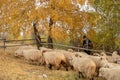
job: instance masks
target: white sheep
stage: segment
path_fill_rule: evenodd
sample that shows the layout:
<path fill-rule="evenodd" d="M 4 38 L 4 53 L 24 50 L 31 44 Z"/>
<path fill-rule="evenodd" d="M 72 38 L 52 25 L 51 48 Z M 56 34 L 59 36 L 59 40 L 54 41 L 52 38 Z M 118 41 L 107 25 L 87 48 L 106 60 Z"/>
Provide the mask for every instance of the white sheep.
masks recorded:
<path fill-rule="evenodd" d="M 117 62 L 120 58 L 120 56 L 119 56 L 117 51 L 115 51 L 112 53 L 112 57 L 115 63 L 116 62 L 117 64 Z"/>
<path fill-rule="evenodd" d="M 105 78 L 107 80 L 120 80 L 120 74 L 119 76 L 120 72 L 120 68 L 100 68 L 99 72 L 99 76 Z"/>
<path fill-rule="evenodd" d="M 79 57 L 85 57 L 89 56 L 87 53 L 83 52 L 74 52 L 74 56 L 75 55 Z"/>
<path fill-rule="evenodd" d="M 93 56 L 102 56 L 98 53 L 93 53 Z"/>
<path fill-rule="evenodd" d="M 75 51 L 73 49 L 69 49 L 66 51 L 73 52 Z"/>
<path fill-rule="evenodd" d="M 94 61 L 97 67 L 101 67 L 106 63 L 108 63 L 107 59 L 105 58 L 107 57 L 99 56 L 90 56 L 92 55 L 86 57 L 89 58 Z"/>
<path fill-rule="evenodd" d="M 116 67 L 120 68 L 120 65 L 115 63 L 105 63 L 103 66 L 103 68 L 118 68 Z"/>
<path fill-rule="evenodd" d="M 61 53 L 64 55 L 67 61 L 67 66 L 71 68 L 72 70 L 73 68 L 74 67 L 70 66 L 69 59 L 70 58 L 73 56 L 75 56 L 75 53 L 70 51 L 61 50 L 55 49 L 54 51 Z"/>
<path fill-rule="evenodd" d="M 58 71 L 61 67 L 62 64 L 65 68 L 67 66 L 65 66 L 67 62 L 65 57 L 62 53 L 55 51 L 47 51 L 49 52 L 44 52 L 42 53 L 42 57 L 43 59 L 41 60 L 44 61 L 46 65 L 49 65 L 49 69 L 52 69 L 52 66 L 55 66 L 57 69 Z M 43 63 L 44 62 L 42 62 L 42 63 Z M 67 71 L 67 68 L 66 69 Z"/>
<path fill-rule="evenodd" d="M 120 59 L 117 59 L 117 64 L 120 64 Z"/>
<path fill-rule="evenodd" d="M 96 74 L 97 72 L 96 76 L 98 76 L 99 70 L 105 63 L 108 63 L 107 59 L 105 58 L 107 57 L 101 56 L 94 56 L 90 55 L 84 58 L 88 58 L 92 60 L 96 65 Z"/>
<path fill-rule="evenodd" d="M 40 62 L 39 61 L 42 56 L 42 52 L 38 50 L 32 49 L 28 49 L 30 50 L 22 50 L 22 52 L 23 56 L 28 63 L 32 63 L 32 65 L 35 61 L 37 65 L 40 65 Z"/>
<path fill-rule="evenodd" d="M 41 57 L 42 53 L 38 50 L 31 49 L 29 50 L 23 50 L 22 55 L 23 53 L 24 58 L 27 60 L 31 60 L 35 61 L 39 59 Z"/>
<path fill-rule="evenodd" d="M 24 46 L 18 47 L 20 48 L 16 50 L 14 55 L 15 57 L 19 57 L 23 56 L 22 51 L 23 53 L 23 50 L 35 49 L 35 48 L 29 45 L 30 46 Z"/>
<path fill-rule="evenodd" d="M 105 52 L 101 52 L 100 55 L 106 57 L 107 56 Z"/>
<path fill-rule="evenodd" d="M 70 64 L 73 66 L 74 70 L 76 70 L 79 74 L 79 78 L 80 76 L 80 74 L 85 77 L 88 78 L 90 79 L 88 80 L 92 80 L 95 74 L 96 69 L 96 65 L 95 64 L 91 59 L 87 58 L 71 57 L 73 58 L 68 59 L 70 60 Z"/>

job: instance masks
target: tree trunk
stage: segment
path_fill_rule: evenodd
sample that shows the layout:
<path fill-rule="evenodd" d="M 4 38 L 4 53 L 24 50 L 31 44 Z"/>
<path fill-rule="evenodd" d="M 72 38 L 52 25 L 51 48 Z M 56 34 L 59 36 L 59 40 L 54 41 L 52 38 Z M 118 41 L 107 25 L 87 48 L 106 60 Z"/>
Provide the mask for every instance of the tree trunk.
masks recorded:
<path fill-rule="evenodd" d="M 53 48 L 53 43 L 52 45 L 53 42 L 51 36 L 49 34 L 48 39 L 48 43 L 51 43 L 49 44 L 48 44 L 48 48 L 52 48 L 51 49 Z"/>
<path fill-rule="evenodd" d="M 51 32 L 51 27 L 53 24 L 53 22 L 51 18 L 50 19 L 49 26 L 49 30 L 48 39 L 48 43 L 51 43 L 49 44 L 48 44 L 48 48 L 54 49 L 53 48 L 53 43 L 52 45 L 53 41 L 52 39 L 51 35 L 52 37 Z"/>
<path fill-rule="evenodd" d="M 42 46 L 41 42 L 41 38 L 36 27 L 36 23 L 33 23 L 34 31 L 36 43 L 38 49 L 40 49 L 41 45 Z"/>

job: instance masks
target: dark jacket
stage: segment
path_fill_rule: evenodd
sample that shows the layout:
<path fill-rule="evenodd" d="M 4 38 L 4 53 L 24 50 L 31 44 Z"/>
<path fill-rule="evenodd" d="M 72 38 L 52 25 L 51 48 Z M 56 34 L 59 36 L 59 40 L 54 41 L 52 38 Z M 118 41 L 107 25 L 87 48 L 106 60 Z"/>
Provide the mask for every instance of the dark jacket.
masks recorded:
<path fill-rule="evenodd" d="M 83 40 L 83 44 L 82 47 L 88 49 L 94 48 L 93 47 L 93 46 L 92 42 L 87 38 Z"/>

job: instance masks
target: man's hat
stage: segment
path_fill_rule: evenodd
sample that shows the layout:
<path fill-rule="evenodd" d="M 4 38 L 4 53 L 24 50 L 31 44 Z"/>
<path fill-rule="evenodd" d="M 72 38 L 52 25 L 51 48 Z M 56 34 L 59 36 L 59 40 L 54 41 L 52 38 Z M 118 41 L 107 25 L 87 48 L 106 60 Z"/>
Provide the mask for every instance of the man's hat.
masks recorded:
<path fill-rule="evenodd" d="M 84 38 L 86 38 L 85 34 L 83 37 Z"/>

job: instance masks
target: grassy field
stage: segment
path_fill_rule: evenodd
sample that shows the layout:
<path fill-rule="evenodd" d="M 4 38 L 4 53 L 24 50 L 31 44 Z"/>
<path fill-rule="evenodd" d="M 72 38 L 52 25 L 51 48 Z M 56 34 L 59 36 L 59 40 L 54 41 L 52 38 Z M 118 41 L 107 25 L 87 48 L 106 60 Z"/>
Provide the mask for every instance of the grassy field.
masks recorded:
<path fill-rule="evenodd" d="M 26 62 L 23 58 L 15 58 L 14 55 L 14 51 L 18 48 L 14 49 L 16 48 L 7 48 L 5 52 L 4 51 L 3 49 L 0 49 L 0 80 L 87 80 L 85 79 L 79 79 L 77 75 L 77 72 L 71 70 L 69 71 L 65 71 L 64 69 L 58 70 L 52 69 L 54 70 L 49 70 L 47 67 L 43 66 L 32 65 L 27 63 Z M 94 79 L 97 80 L 103 80 L 101 79 Z M 46 76 L 48 77 L 45 77 Z"/>

